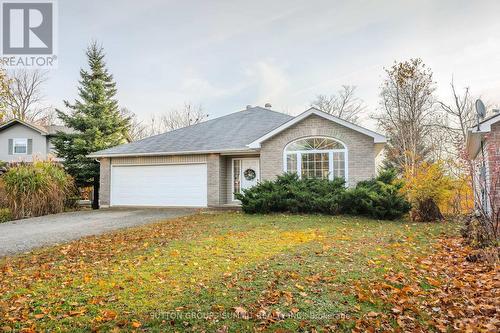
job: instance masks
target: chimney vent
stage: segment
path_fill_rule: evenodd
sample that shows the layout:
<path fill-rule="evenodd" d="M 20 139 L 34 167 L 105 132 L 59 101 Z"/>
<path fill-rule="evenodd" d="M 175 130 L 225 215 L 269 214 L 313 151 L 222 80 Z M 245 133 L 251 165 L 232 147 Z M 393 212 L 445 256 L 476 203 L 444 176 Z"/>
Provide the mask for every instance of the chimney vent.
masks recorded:
<path fill-rule="evenodd" d="M 265 106 L 265 108 L 270 108 L 273 106 L 269 103 L 266 103 Z"/>
<path fill-rule="evenodd" d="M 250 105 L 246 105 L 246 110 L 248 110 L 252 108 L 252 106 Z"/>

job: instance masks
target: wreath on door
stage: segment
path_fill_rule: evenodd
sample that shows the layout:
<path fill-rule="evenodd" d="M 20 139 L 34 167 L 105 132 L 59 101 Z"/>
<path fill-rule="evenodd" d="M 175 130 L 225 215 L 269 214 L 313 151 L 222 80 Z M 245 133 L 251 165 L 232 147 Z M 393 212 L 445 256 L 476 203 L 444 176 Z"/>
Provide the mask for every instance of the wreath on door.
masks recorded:
<path fill-rule="evenodd" d="M 256 177 L 256 172 L 252 169 L 248 169 L 244 171 L 244 176 L 246 180 L 250 181 L 255 179 Z"/>

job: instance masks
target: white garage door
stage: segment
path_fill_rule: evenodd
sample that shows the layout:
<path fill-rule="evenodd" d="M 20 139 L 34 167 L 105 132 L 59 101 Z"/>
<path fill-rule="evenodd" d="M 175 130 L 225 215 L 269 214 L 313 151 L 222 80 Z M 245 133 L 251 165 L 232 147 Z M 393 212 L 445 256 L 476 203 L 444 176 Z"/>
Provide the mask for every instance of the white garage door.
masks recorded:
<path fill-rule="evenodd" d="M 113 166 L 111 172 L 111 205 L 118 206 L 207 206 L 207 169 L 206 164 L 185 164 L 183 165 L 130 166 Z"/>

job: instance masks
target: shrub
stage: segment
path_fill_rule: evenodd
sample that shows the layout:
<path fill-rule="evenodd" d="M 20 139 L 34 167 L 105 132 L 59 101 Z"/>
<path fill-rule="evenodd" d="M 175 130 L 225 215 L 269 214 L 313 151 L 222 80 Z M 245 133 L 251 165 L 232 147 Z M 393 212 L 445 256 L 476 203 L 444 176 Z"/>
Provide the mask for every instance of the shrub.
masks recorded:
<path fill-rule="evenodd" d="M 10 210 L 6 208 L 0 208 L 0 223 L 10 221 L 11 219 L 11 217 Z"/>
<path fill-rule="evenodd" d="M 317 179 L 301 179 L 295 174 L 288 173 L 277 177 L 276 181 L 264 181 L 253 187 L 235 195 L 237 199 L 241 201 L 243 211 L 247 213 L 264 213 L 277 212 L 338 214 L 343 213 L 357 215 L 365 215 L 382 219 L 392 219 L 400 217 L 409 210 L 409 204 L 400 193 L 401 184 L 393 184 L 394 176 L 389 177 L 385 173 L 376 179 L 359 183 L 355 189 L 346 189 L 344 180 L 339 178 L 333 180 Z"/>
<path fill-rule="evenodd" d="M 64 170 L 60 165 L 49 161 L 36 161 L 31 164 L 23 163 L 18 164 L 12 167 L 2 176 L 7 200 L 7 205 L 14 219 L 37 216 L 62 212 L 69 197 L 74 191 L 74 185 L 73 180 Z"/>
<path fill-rule="evenodd" d="M 442 163 L 435 163 L 423 162 L 416 168 L 414 172 L 406 172 L 405 177 L 406 181 L 403 189 L 412 205 L 411 216 L 413 220 L 420 221 L 434 221 L 444 219 L 440 207 L 448 201 L 452 194 L 452 179 L 445 174 Z"/>
<path fill-rule="evenodd" d="M 244 190 L 243 194 L 235 194 L 236 198 L 242 202 L 242 207 L 245 212 L 250 213 L 287 212 L 296 213 L 335 213 L 339 208 L 338 204 L 340 195 L 344 190 L 344 182 L 341 178 L 333 181 L 318 179 L 308 179 L 300 180 L 295 173 L 288 173 L 278 177 L 275 181 L 264 181 L 249 189 Z M 337 204 L 332 205 L 333 201 Z"/>
<path fill-rule="evenodd" d="M 396 179 L 396 174 L 395 170 L 386 170 L 380 173 L 378 177 L 371 180 L 362 181 L 357 184 L 356 188 L 347 190 L 344 194 L 342 204 L 342 212 L 354 215 L 364 215 L 380 219 L 395 219 L 400 217 L 409 211 L 411 207 L 409 203 L 402 194 L 401 190 L 404 185 L 402 181 Z"/>
<path fill-rule="evenodd" d="M 0 209 L 9 207 L 8 206 L 8 203 L 6 195 L 4 182 L 3 181 L 1 176 L 0 178 Z"/>

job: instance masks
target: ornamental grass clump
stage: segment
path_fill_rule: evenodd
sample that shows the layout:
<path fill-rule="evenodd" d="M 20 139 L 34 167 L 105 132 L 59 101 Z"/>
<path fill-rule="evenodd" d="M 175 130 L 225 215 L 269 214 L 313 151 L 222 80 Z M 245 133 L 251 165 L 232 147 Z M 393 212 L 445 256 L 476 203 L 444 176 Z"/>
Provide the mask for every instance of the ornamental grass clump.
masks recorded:
<path fill-rule="evenodd" d="M 36 161 L 30 164 L 26 163 L 20 163 L 10 168 L 2 177 L 7 204 L 13 219 L 38 216 L 57 213 L 64 211 L 65 205 L 74 192 L 74 183 L 72 179 L 59 164 L 49 161 Z"/>

